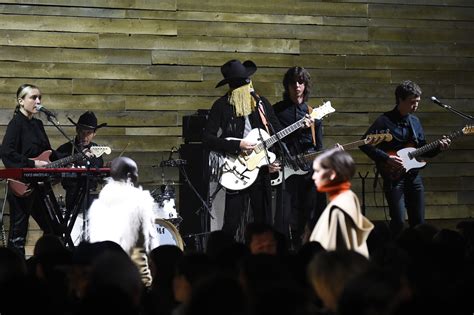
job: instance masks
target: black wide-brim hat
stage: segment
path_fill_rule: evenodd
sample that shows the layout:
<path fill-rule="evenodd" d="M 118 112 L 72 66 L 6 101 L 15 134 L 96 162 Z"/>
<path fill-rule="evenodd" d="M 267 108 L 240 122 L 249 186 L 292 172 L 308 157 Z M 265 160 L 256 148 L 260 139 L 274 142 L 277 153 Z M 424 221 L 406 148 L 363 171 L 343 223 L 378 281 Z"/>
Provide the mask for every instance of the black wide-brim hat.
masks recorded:
<path fill-rule="evenodd" d="M 256 72 L 257 68 L 256 64 L 250 60 L 245 61 L 242 63 L 238 60 L 233 59 L 227 62 L 221 66 L 221 72 L 224 77 L 224 79 L 219 82 L 216 86 L 216 88 L 228 83 L 231 87 L 238 87 L 247 83 L 250 83 L 249 77 Z M 231 85 L 236 85 L 238 86 L 233 86 Z"/>
<path fill-rule="evenodd" d="M 68 117 L 69 121 L 77 127 L 84 129 L 93 130 L 94 130 L 107 126 L 107 123 L 103 123 L 99 125 L 97 125 L 97 119 L 95 115 L 92 111 L 87 111 L 80 116 L 78 121 L 77 123 L 72 120 L 72 119 Z"/>

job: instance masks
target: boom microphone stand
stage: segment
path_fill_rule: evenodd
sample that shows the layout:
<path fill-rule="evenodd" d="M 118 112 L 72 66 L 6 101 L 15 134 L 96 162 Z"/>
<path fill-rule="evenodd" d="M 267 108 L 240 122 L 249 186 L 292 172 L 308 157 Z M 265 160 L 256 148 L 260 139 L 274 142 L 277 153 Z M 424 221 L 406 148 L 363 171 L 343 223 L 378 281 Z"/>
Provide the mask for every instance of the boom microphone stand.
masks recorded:
<path fill-rule="evenodd" d="M 471 115 L 467 114 L 455 109 L 451 106 L 443 103 L 440 101 L 434 96 L 432 96 L 431 99 L 434 103 L 442 107 L 463 118 L 467 120 L 473 121 L 474 119 L 474 117 Z"/>
<path fill-rule="evenodd" d="M 64 220 L 63 224 L 66 225 L 62 228 L 67 232 L 64 233 L 66 238 L 70 238 L 65 240 L 72 246 L 74 246 L 70 237 L 70 233 L 77 217 L 78 213 L 81 212 L 83 216 L 83 228 L 82 239 L 83 241 L 87 240 L 87 236 L 85 232 L 87 231 L 87 227 L 86 212 L 89 205 L 89 189 L 90 183 L 89 183 L 91 175 L 90 172 L 91 163 L 90 162 L 90 158 L 77 146 L 75 142 L 75 138 L 70 138 L 64 131 L 59 124 L 59 123 L 54 115 L 46 113 L 47 119 L 72 145 L 77 152 L 82 154 L 84 160 L 86 160 L 86 169 L 84 187 L 77 192 L 78 194 L 82 193 L 83 195 L 82 202 L 82 206 L 77 213 L 69 213 L 69 209 L 67 208 L 64 216 Z"/>

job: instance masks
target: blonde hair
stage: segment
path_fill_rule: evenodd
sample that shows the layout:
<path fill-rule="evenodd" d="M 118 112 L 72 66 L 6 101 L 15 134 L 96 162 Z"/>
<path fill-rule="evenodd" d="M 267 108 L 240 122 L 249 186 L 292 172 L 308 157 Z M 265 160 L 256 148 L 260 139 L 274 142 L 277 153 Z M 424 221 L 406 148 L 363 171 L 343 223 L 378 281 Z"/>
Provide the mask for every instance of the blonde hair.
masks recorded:
<path fill-rule="evenodd" d="M 250 114 L 256 107 L 256 102 L 250 93 L 253 89 L 252 82 L 250 83 L 234 89 L 229 91 L 228 100 L 230 104 L 234 106 L 234 109 L 237 117 L 246 116 Z"/>
<path fill-rule="evenodd" d="M 33 89 L 40 89 L 36 86 L 31 84 L 23 84 L 17 89 L 16 96 L 16 106 L 15 111 L 19 110 L 20 106 L 18 99 L 24 99 L 25 96 Z"/>

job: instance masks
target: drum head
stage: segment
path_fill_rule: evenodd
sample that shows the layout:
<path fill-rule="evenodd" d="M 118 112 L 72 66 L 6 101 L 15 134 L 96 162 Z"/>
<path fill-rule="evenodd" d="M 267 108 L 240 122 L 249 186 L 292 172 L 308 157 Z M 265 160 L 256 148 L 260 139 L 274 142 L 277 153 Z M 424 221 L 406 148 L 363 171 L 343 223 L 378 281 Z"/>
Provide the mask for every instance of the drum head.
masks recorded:
<path fill-rule="evenodd" d="M 183 240 L 175 226 L 169 222 L 165 220 L 161 219 L 155 219 L 155 226 L 156 226 L 160 242 L 160 245 L 174 245 L 178 247 L 182 250 L 184 250 L 184 244 Z"/>
<path fill-rule="evenodd" d="M 153 210 L 155 214 L 156 217 L 162 219 L 174 219 L 178 218 L 178 214 L 176 210 L 176 206 L 174 197 L 160 198 L 162 197 L 161 195 L 154 199 L 158 201 L 154 203 Z"/>

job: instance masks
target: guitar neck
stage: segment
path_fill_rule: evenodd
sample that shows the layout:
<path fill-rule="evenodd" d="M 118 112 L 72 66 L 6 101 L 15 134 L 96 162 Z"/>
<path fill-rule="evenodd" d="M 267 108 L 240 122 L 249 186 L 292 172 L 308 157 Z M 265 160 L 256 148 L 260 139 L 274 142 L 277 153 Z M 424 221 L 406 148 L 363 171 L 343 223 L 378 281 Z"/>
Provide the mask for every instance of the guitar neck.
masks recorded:
<path fill-rule="evenodd" d="M 79 159 L 83 156 L 83 153 L 81 152 L 70 156 L 60 159 L 50 163 L 45 166 L 47 168 L 58 168 L 60 167 L 68 164 L 74 162 Z"/>
<path fill-rule="evenodd" d="M 416 158 L 426 153 L 435 149 L 439 146 L 439 142 L 440 138 L 438 140 L 425 145 L 413 151 L 409 154 L 412 158 Z M 450 140 L 454 139 L 462 135 L 463 135 L 463 130 L 459 130 L 454 132 L 447 136 Z"/>
<path fill-rule="evenodd" d="M 303 118 L 298 121 L 278 132 L 274 135 L 264 141 L 266 147 L 268 148 L 272 146 L 280 139 L 282 139 L 295 131 L 303 126 L 304 118 Z"/>
<path fill-rule="evenodd" d="M 362 145 L 366 144 L 365 139 L 361 139 L 363 140 L 360 140 L 349 143 L 343 145 L 341 146 L 345 149 L 343 150 L 351 150 L 357 148 Z M 320 150 L 322 151 L 319 151 L 307 154 L 303 156 L 303 157 L 306 162 L 310 162 L 314 160 L 315 157 L 323 152 L 324 152 L 324 150 Z"/>

